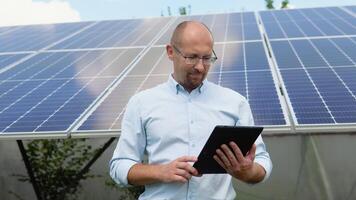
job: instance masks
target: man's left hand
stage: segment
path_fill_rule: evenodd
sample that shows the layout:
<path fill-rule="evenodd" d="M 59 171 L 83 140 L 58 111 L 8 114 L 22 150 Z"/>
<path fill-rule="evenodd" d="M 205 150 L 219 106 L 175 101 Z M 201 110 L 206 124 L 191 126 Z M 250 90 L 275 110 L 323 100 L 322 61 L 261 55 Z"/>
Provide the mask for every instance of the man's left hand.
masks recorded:
<path fill-rule="evenodd" d="M 258 182 L 262 180 L 265 174 L 265 170 L 258 164 L 254 162 L 256 149 L 256 145 L 254 144 L 247 154 L 244 157 L 239 147 L 233 142 L 229 143 L 230 148 L 225 144 L 221 145 L 221 148 L 216 150 L 216 155 L 214 155 L 214 159 L 231 175 L 236 178 L 245 182 L 253 183 Z"/>

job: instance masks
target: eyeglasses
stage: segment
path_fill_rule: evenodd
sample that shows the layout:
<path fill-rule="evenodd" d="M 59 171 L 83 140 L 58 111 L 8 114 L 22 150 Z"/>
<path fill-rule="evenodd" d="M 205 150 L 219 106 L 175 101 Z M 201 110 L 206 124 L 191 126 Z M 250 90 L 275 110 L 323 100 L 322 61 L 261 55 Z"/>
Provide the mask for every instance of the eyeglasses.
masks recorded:
<path fill-rule="evenodd" d="M 198 63 L 200 59 L 202 59 L 202 63 L 207 66 L 212 65 L 218 59 L 214 51 L 215 50 L 211 50 L 213 51 L 213 56 L 206 57 L 192 56 L 187 56 L 183 55 L 179 49 L 176 46 L 172 45 L 173 48 L 185 59 L 185 63 L 190 65 L 194 65 Z"/>

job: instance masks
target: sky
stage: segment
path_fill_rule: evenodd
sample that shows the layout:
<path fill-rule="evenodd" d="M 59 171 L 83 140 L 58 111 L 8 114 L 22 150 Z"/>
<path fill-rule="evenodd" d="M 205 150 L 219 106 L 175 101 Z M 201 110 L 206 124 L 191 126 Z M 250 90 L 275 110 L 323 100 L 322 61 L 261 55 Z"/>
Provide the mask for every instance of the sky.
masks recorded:
<path fill-rule="evenodd" d="M 179 8 L 185 6 L 187 9 L 190 5 L 190 15 L 232 12 L 265 10 L 265 0 L 206 0 L 202 1 L 194 0 L 107 0 L 0 0 L 0 26 L 6 26 L 32 24 L 42 24 L 66 22 L 91 21 L 117 19 L 145 18 L 150 17 L 168 16 L 168 7 L 170 7 L 171 15 L 175 16 L 179 15 Z M 331 6 L 356 5 L 356 0 L 290 0 L 290 8 L 320 7 Z M 279 8 L 282 0 L 274 0 L 274 7 Z"/>

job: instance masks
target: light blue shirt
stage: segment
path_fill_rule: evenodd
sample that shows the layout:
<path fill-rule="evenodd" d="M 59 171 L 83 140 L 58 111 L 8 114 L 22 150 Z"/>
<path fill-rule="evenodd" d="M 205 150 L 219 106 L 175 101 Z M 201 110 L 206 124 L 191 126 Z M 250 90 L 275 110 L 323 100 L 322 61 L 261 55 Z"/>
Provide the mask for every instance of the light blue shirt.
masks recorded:
<path fill-rule="evenodd" d="M 129 170 L 134 164 L 142 162 L 146 152 L 149 164 L 166 164 L 182 156 L 198 156 L 205 143 L 216 125 L 242 125 L 247 126 L 254 125 L 252 114 L 247 100 L 235 91 L 217 85 L 205 80 L 201 86 L 189 93 L 170 76 L 167 82 L 150 89 L 141 92 L 133 96 L 128 103 L 123 119 L 121 136 L 110 162 L 110 175 L 118 184 L 128 185 L 127 175 Z M 234 199 L 236 195 L 232 185 L 232 177 L 227 174 L 208 174 L 201 177 L 192 177 L 188 183 L 156 183 L 145 186 L 145 192 L 138 198 L 151 200 L 162 199 L 170 199 L 174 200 L 189 199 L 215 200 L 220 199 Z M 272 163 L 261 136 L 255 142 L 257 147 L 255 161 L 266 169 L 265 181 L 269 176 L 272 169 Z"/>

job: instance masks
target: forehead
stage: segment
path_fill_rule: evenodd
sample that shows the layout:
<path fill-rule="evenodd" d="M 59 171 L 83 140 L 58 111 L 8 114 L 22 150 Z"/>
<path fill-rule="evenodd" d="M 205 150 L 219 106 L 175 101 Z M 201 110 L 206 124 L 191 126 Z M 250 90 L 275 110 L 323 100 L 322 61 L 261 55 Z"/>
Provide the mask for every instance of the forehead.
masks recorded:
<path fill-rule="evenodd" d="M 213 42 L 213 38 L 211 33 L 206 26 L 200 23 L 201 22 L 190 21 L 192 22 L 188 22 L 183 26 L 181 27 L 176 30 L 175 31 L 172 38 L 174 43 L 179 43 L 179 46 L 182 42 L 183 43 L 182 45 L 190 44 L 194 41 L 196 43 L 200 41 L 200 42 L 211 43 L 211 46 Z"/>
<path fill-rule="evenodd" d="M 182 32 L 180 40 L 180 44 L 181 48 L 190 53 L 194 53 L 211 54 L 211 51 L 213 47 L 213 40 L 211 35 L 209 31 L 203 26 L 204 27 L 198 26 L 193 26 L 189 27 L 185 27 L 187 28 Z"/>

